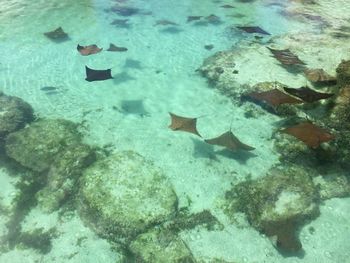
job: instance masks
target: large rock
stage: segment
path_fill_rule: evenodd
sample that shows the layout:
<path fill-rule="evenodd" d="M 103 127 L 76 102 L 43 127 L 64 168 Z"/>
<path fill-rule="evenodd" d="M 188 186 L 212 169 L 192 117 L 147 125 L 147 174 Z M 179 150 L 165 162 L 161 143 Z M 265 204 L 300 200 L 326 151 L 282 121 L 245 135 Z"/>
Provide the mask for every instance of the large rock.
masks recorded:
<path fill-rule="evenodd" d="M 337 74 L 337 82 L 340 87 L 342 87 L 346 85 L 350 85 L 350 60 L 343 60 L 338 66 L 336 70 Z"/>
<path fill-rule="evenodd" d="M 21 99 L 17 97 L 10 96 L 4 95 L 0 90 L 0 138 L 4 137 L 8 134 L 17 130 L 24 127 L 28 123 L 34 119 L 32 107 Z"/>
<path fill-rule="evenodd" d="M 114 154 L 104 159 L 98 161 L 84 171 L 80 184 L 81 214 L 87 221 L 91 223 L 96 232 L 105 237 L 121 243 L 127 243 L 141 233 L 145 232 L 150 227 L 163 222 L 170 218 L 175 214 L 177 206 L 177 197 L 172 187 L 160 169 L 154 166 L 152 162 L 148 161 L 137 153 L 129 151 Z"/>
<path fill-rule="evenodd" d="M 319 214 L 318 199 L 319 201 L 319 194 L 308 172 L 298 167 L 289 167 L 282 170 L 274 168 L 270 171 L 268 175 L 260 179 L 252 181 L 247 181 L 234 186 L 233 189 L 226 193 L 228 204 L 226 211 L 229 215 L 239 211 L 245 213 L 250 224 L 257 229 L 268 236 L 277 238 L 276 246 L 281 250 L 291 252 L 295 252 L 301 250 L 301 244 L 296 235 L 296 232 L 306 219 L 311 219 L 315 217 Z"/>
<path fill-rule="evenodd" d="M 47 170 L 53 162 L 58 154 L 64 151 L 67 146 L 78 144 L 80 143 L 81 137 L 77 129 L 77 125 L 69 121 L 60 119 L 52 120 L 45 119 L 33 123 L 27 127 L 11 134 L 7 137 L 5 146 L 7 155 L 14 159 L 22 165 L 35 171 L 40 172 Z"/>
<path fill-rule="evenodd" d="M 180 263 L 192 263 L 196 262 L 192 255 L 191 251 L 180 237 L 171 233 L 167 231 L 163 231 L 159 229 L 154 229 L 149 232 L 139 235 L 131 244 L 129 248 L 136 258 L 136 262 L 145 263 L 157 262 Z"/>

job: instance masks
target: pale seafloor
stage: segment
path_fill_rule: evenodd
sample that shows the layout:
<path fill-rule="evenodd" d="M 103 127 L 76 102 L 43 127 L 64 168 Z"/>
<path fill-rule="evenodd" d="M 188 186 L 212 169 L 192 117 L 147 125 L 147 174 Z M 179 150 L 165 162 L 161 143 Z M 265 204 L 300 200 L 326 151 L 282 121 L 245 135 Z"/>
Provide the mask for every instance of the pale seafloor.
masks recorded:
<path fill-rule="evenodd" d="M 295 88 L 309 84 L 303 74 L 292 74 L 279 65 L 263 45 L 270 43 L 290 48 L 314 68 L 322 68 L 333 75 L 341 60 L 350 58 L 350 40 L 345 37 L 335 38 L 330 32 L 342 26 L 350 28 L 350 1 L 315 0 L 316 4 L 304 3 L 313 1 L 271 0 L 252 1 L 166 0 L 161 1 L 131 0 L 124 1 L 92 0 L 37 0 L 0 0 L 0 88 L 6 95 L 17 96 L 30 104 L 38 118 L 61 118 L 78 123 L 86 144 L 106 149 L 111 153 L 126 150 L 135 151 L 162 169 L 177 195 L 179 208 L 186 208 L 191 214 L 207 209 L 216 217 L 222 227 L 210 230 L 200 225 L 180 232 L 180 237 L 196 262 L 211 262 L 260 263 L 265 262 L 350 263 L 350 198 L 333 198 L 320 202 L 320 215 L 301 226 L 298 235 L 303 247 L 304 254 L 285 255 L 277 250 L 273 240 L 252 227 L 241 214 L 232 220 L 222 211 L 226 192 L 241 181 L 263 177 L 270 168 L 279 163 L 279 156 L 273 146 L 273 134 L 276 130 L 276 124 L 283 118 L 275 114 L 262 113 L 259 107 L 253 108 L 260 112 L 254 117 L 247 117 L 245 106 L 236 103 L 213 87 L 197 70 L 206 58 L 219 51 L 233 49 L 237 51 L 236 64 L 239 72 L 236 77 L 237 85 L 252 85 L 264 81 L 278 81 Z M 114 243 L 96 233 L 73 208 L 68 209 L 63 205 L 60 209 L 49 213 L 42 211 L 39 206 L 33 206 L 19 223 L 22 232 L 32 232 L 36 229 L 55 229 L 55 234 L 50 237 L 50 250 L 44 252 L 20 242 L 9 247 L 6 243 L 7 219 L 4 213 L 0 219 L 1 250 L 0 263 L 29 262 L 127 262 L 125 252 Z M 212 138 L 230 129 L 243 142 L 256 148 L 251 155 L 222 152 L 219 146 L 206 146 L 199 137 L 189 133 L 173 131 L 168 128 L 170 122 L 169 111 L 182 116 L 199 117 L 197 127 L 204 138 Z M 13 174 L 1 160 L 0 175 L 0 207 L 11 208 L 17 194 L 16 183 L 20 181 L 21 173 Z M 113 79 L 97 82 L 85 82 L 85 65 L 97 69 L 112 68 Z M 238 25 L 257 25 L 272 34 L 257 40 L 253 35 L 229 28 Z M 60 26 L 69 34 L 69 40 L 59 43 L 50 40 L 42 34 Z M 106 10 L 115 5 L 136 7 L 142 10 L 137 14 L 124 17 Z M 76 50 L 77 44 L 84 45 L 95 44 L 105 49 L 100 53 L 82 57 Z M 220 23 L 205 23 L 187 22 L 187 17 L 192 15 L 207 16 L 212 14 L 220 17 Z M 323 31 L 320 21 L 285 15 L 289 12 L 308 13 L 322 18 L 330 29 Z M 128 48 L 127 52 L 106 52 L 110 42 Z M 111 25 L 112 20 L 129 19 L 127 28 Z M 159 20 L 172 21 L 178 25 L 156 25 Z M 40 89 L 47 86 L 57 87 L 52 93 Z M 142 101 L 143 107 L 134 104 L 129 101 Z M 212 44 L 214 49 L 208 50 L 203 46 Z M 222 8 L 226 3 L 236 8 Z"/>

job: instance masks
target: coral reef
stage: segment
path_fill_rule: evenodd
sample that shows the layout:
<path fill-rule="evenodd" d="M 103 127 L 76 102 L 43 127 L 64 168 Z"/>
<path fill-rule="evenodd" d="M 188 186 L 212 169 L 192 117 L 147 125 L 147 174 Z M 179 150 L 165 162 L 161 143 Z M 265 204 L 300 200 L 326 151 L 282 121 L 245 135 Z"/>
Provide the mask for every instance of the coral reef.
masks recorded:
<path fill-rule="evenodd" d="M 130 251 L 134 254 L 136 262 L 174 262 L 192 263 L 196 262 L 191 253 L 189 249 L 182 239 L 178 236 L 171 233 L 171 232 L 158 229 L 154 229 L 146 233 L 139 235 L 130 245 Z"/>
<path fill-rule="evenodd" d="M 299 227 L 303 224 L 305 220 L 315 218 L 319 213 L 318 203 L 319 201 L 319 193 L 310 176 L 310 172 L 295 166 L 281 169 L 273 167 L 265 177 L 252 181 L 251 180 L 243 182 L 235 186 L 229 191 L 226 194 L 227 205 L 225 209 L 226 213 L 231 217 L 235 212 L 244 212 L 250 224 L 258 230 L 268 236 L 277 236 L 277 248 L 283 252 L 298 252 L 301 248 L 301 244 L 297 237 L 296 233 Z"/>
<path fill-rule="evenodd" d="M 126 244 L 139 234 L 146 232 L 148 228 L 166 221 L 176 213 L 177 205 L 177 197 L 171 185 L 166 179 L 162 171 L 137 153 L 129 151 L 114 154 L 106 158 L 99 160 L 84 171 L 80 184 L 80 209 L 82 217 L 87 221 L 91 223 L 96 232 L 102 236 L 114 241 Z"/>
<path fill-rule="evenodd" d="M 31 106 L 18 97 L 8 96 L 4 94 L 0 90 L 0 139 L 3 139 L 6 135 L 19 129 L 24 127 L 28 123 L 34 119 L 33 110 Z"/>

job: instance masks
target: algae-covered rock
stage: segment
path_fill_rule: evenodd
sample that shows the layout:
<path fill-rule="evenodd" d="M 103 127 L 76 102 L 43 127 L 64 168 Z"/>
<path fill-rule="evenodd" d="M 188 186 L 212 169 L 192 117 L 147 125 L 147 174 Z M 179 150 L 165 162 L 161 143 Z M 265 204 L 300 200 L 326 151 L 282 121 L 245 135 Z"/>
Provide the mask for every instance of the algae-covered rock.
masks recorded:
<path fill-rule="evenodd" d="M 48 169 L 55 159 L 56 156 L 60 153 L 68 146 L 78 144 L 80 143 L 81 137 L 77 129 L 77 125 L 69 121 L 60 119 L 48 120 L 50 119 L 44 119 L 33 123 L 27 127 L 11 134 L 6 139 L 5 146 L 7 155 L 14 159 L 22 165 L 35 171 L 41 172 Z"/>
<path fill-rule="evenodd" d="M 196 262 L 192 255 L 191 251 L 180 237 L 171 233 L 167 231 L 163 231 L 159 229 L 154 229 L 146 233 L 140 235 L 133 241 L 129 247 L 131 251 L 134 255 L 137 262 L 143 263 L 156 263 L 160 262 L 177 263 L 192 263 Z"/>
<path fill-rule="evenodd" d="M 244 182 L 237 185 L 231 190 L 226 193 L 226 197 L 228 204 L 226 211 L 229 216 L 236 212 L 244 212 L 251 225 L 263 233 L 269 236 L 276 236 L 278 248 L 288 251 L 297 251 L 301 249 L 301 245 L 295 233 L 298 228 L 306 219 L 310 219 L 316 217 L 319 212 L 318 202 L 319 198 L 318 190 L 315 186 L 310 175 L 310 171 L 304 170 L 298 167 L 290 167 L 282 169 L 273 168 L 269 171 L 268 175 L 257 180 Z"/>
<path fill-rule="evenodd" d="M 172 216 L 176 212 L 177 202 L 177 197 L 172 187 L 160 169 L 154 166 L 152 162 L 148 161 L 137 153 L 130 151 L 126 151 L 114 154 L 104 159 L 98 161 L 84 171 L 80 184 L 80 191 L 81 209 L 82 215 L 86 220 L 91 222 L 95 230 L 103 236 L 119 242 L 128 242 L 139 234 L 144 232 L 151 226 L 163 222 Z"/>
<path fill-rule="evenodd" d="M 343 60 L 338 66 L 336 70 L 337 74 L 337 84 L 341 87 L 342 87 L 346 85 L 350 85 L 350 60 Z"/>
<path fill-rule="evenodd" d="M 28 123 L 34 119 L 32 107 L 27 103 L 18 97 L 8 96 L 4 94 L 0 91 L 0 136 L 1 138 L 12 132 L 24 127 Z"/>
<path fill-rule="evenodd" d="M 39 205 L 47 212 L 51 212 L 59 208 L 60 204 L 64 200 L 74 192 L 77 180 L 80 176 L 83 170 L 93 162 L 95 161 L 96 157 L 94 150 L 89 146 L 82 144 L 67 146 L 63 151 L 63 152 L 56 157 L 47 174 L 47 185 L 36 194 Z"/>

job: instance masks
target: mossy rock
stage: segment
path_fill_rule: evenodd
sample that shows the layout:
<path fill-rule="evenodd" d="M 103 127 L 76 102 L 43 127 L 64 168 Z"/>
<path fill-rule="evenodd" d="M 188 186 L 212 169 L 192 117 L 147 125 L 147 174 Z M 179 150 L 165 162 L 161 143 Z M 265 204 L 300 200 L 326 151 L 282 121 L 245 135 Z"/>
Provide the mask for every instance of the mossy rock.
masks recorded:
<path fill-rule="evenodd" d="M 105 237 L 121 243 L 127 243 L 139 234 L 144 232 L 150 227 L 163 222 L 170 218 L 175 214 L 177 207 L 177 197 L 171 185 L 167 180 L 162 171 L 137 153 L 130 151 L 127 151 L 114 154 L 104 159 L 98 161 L 84 171 L 80 184 L 80 192 L 81 214 L 84 219 L 91 223 L 96 232 Z"/>
<path fill-rule="evenodd" d="M 350 85 L 350 60 L 343 60 L 338 66 L 336 70 L 337 74 L 337 84 L 341 87 L 342 87 L 346 85 Z"/>
<path fill-rule="evenodd" d="M 132 253 L 134 254 L 136 262 L 145 263 L 156 263 L 160 262 L 177 263 L 192 263 L 196 262 L 192 255 L 191 251 L 180 237 L 169 232 L 165 232 L 159 229 L 154 229 L 146 233 L 139 235 L 131 244 L 129 248 Z"/>
<path fill-rule="evenodd" d="M 319 201 L 320 199 L 318 189 L 313 183 L 310 170 L 305 170 L 302 168 L 294 166 L 271 169 L 266 176 L 257 180 L 243 182 L 235 186 L 231 190 L 226 193 L 227 206 L 225 210 L 230 217 L 236 212 L 241 212 L 245 213 L 250 224 L 258 230 L 269 236 L 273 235 L 277 235 L 281 247 L 286 250 L 297 250 L 301 249 L 301 245 L 297 238 L 295 233 L 299 226 L 305 222 L 305 220 L 315 218 L 319 213 Z M 284 229 L 285 233 L 280 229 Z"/>
<path fill-rule="evenodd" d="M 80 144 L 81 136 L 77 130 L 77 125 L 69 121 L 60 119 L 44 119 L 34 122 L 24 129 L 18 131 L 10 134 L 7 136 L 5 144 L 6 154 L 25 167 L 26 167 L 38 172 L 42 172 L 48 169 L 55 159 L 55 157 L 70 145 Z"/>
<path fill-rule="evenodd" d="M 27 103 L 21 99 L 17 97 L 9 96 L 5 95 L 0 91 L 0 137 L 3 138 L 8 134 L 17 130 L 24 127 L 28 123 L 34 119 L 32 107 Z"/>

